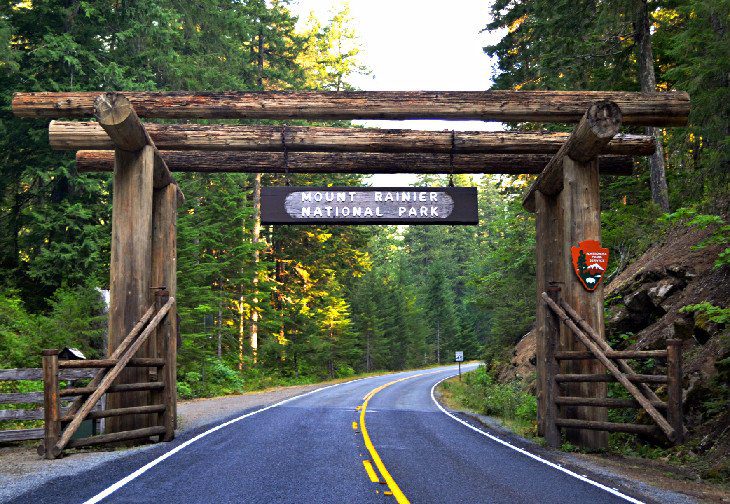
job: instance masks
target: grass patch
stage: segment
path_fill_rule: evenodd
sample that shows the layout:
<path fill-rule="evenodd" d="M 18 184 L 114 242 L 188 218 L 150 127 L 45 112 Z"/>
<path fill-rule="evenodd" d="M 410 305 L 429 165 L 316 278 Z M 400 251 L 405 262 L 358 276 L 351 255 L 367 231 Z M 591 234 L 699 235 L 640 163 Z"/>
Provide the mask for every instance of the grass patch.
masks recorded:
<path fill-rule="evenodd" d="M 476 370 L 462 374 L 462 381 L 457 377 L 442 382 L 439 388 L 443 400 L 449 408 L 460 410 L 464 410 L 497 418 L 509 429 L 525 437 L 537 437 L 537 404 L 536 397 L 525 391 L 519 382 L 504 384 L 498 383 L 484 366 L 479 366 Z"/>

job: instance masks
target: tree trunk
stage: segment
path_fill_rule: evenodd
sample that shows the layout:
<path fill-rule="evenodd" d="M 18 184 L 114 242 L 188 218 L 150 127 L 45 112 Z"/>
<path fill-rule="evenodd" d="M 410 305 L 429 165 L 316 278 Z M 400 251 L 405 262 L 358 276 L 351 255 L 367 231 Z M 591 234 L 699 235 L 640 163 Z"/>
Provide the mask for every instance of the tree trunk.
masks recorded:
<path fill-rule="evenodd" d="M 262 177 L 261 173 L 256 173 L 254 178 L 253 195 L 253 205 L 254 209 L 252 235 L 252 242 L 255 248 L 254 253 L 254 276 L 253 280 L 254 290 L 254 297 L 251 315 L 250 336 L 250 343 L 253 355 L 254 363 L 257 363 L 258 343 L 258 326 L 259 320 L 258 303 L 259 291 L 258 293 L 259 274 L 258 267 L 260 260 L 260 253 L 258 249 L 258 245 L 260 241 L 261 227 L 261 181 Z"/>
<path fill-rule="evenodd" d="M 637 47 L 637 59 L 639 63 L 639 80 L 642 92 L 656 92 L 656 80 L 654 68 L 654 62 L 651 38 L 648 0 L 639 0 L 634 28 L 634 36 Z M 656 137 L 656 152 L 649 158 L 650 168 L 650 184 L 653 201 L 665 212 L 669 211 L 668 191 L 665 168 L 663 147 L 660 136 L 660 130 L 654 127 L 646 127 L 646 134 Z"/>
<path fill-rule="evenodd" d="M 441 363 L 440 356 L 440 321 L 437 321 L 437 363 L 439 364 Z"/>
<path fill-rule="evenodd" d="M 218 314 L 217 325 L 218 325 L 217 332 L 217 355 L 218 359 L 222 359 L 222 289 L 219 289 Z"/>

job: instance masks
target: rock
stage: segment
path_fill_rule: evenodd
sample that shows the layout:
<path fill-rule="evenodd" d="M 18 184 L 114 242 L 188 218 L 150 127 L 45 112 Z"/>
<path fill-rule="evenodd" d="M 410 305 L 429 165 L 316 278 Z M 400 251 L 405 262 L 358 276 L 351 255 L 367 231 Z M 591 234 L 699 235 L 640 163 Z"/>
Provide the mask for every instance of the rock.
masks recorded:
<path fill-rule="evenodd" d="M 677 339 L 686 340 L 693 338 L 694 334 L 694 322 L 691 317 L 684 316 L 680 317 L 677 317 L 673 322 L 672 328 L 673 334 L 672 336 Z"/>
<path fill-rule="evenodd" d="M 662 303 L 671 295 L 681 289 L 687 284 L 683 280 L 666 278 L 661 280 L 654 286 L 648 289 L 647 294 L 652 303 L 655 307 L 661 307 Z"/>
<path fill-rule="evenodd" d="M 626 308 L 630 311 L 636 313 L 642 313 L 651 312 L 654 308 L 652 301 L 647 292 L 647 290 L 641 289 L 630 294 L 624 297 L 623 301 Z"/>

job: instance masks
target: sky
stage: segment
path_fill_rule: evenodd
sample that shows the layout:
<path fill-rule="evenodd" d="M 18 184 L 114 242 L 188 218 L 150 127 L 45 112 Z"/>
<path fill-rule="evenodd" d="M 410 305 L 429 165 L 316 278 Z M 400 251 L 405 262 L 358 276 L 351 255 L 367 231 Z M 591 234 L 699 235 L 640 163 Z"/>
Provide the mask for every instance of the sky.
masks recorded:
<path fill-rule="evenodd" d="M 415 90 L 443 91 L 448 90 L 461 91 L 485 90 L 489 88 L 492 63 L 481 48 L 499 41 L 499 34 L 479 33 L 489 20 L 489 0 L 454 0 L 450 2 L 431 0 L 351 0 L 350 4 L 353 26 L 359 37 L 362 61 L 373 73 L 367 76 L 357 75 L 350 79 L 351 84 L 362 90 L 400 91 Z M 503 130 L 502 124 L 476 121 L 376 121 L 358 121 L 358 123 L 373 127 L 442 130 Z M 311 11 L 324 22 L 329 18 L 333 8 L 338 10 L 344 2 L 333 0 L 294 0 L 290 7 L 303 23 Z M 414 180 L 413 176 L 391 175 L 374 175 L 371 182 L 374 186 L 407 185 Z"/>

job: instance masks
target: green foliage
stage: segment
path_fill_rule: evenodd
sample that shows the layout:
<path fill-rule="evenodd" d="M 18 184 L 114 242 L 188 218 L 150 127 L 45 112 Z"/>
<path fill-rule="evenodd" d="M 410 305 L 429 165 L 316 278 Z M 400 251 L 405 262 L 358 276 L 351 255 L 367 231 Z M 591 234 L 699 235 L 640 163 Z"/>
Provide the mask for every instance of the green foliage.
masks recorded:
<path fill-rule="evenodd" d="M 695 316 L 700 315 L 704 316 L 708 321 L 720 324 L 726 324 L 730 323 L 730 308 L 724 308 L 712 305 L 709 301 L 705 301 L 703 302 L 682 307 L 679 311 L 681 313 L 695 313 Z"/>
<path fill-rule="evenodd" d="M 708 247 L 714 245 L 723 246 L 726 248 L 719 253 L 715 263 L 715 268 L 720 268 L 723 266 L 730 265 L 730 225 L 727 224 L 725 219 L 719 215 L 705 214 L 698 213 L 696 209 L 689 207 L 682 207 L 673 212 L 662 216 L 661 221 L 673 223 L 679 222 L 684 224 L 689 227 L 704 229 L 709 227 L 713 228 L 711 234 L 692 248 L 696 250 Z"/>

